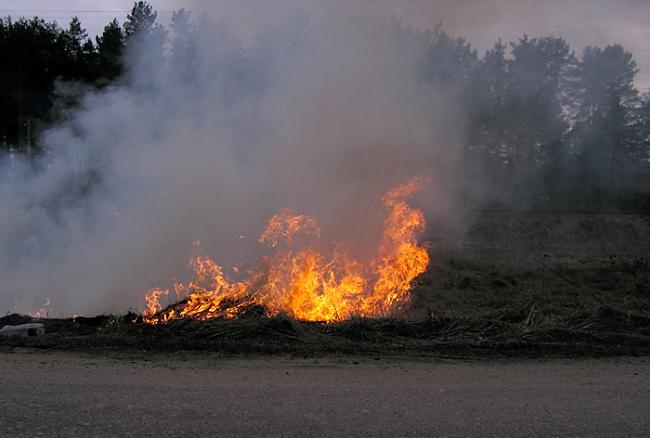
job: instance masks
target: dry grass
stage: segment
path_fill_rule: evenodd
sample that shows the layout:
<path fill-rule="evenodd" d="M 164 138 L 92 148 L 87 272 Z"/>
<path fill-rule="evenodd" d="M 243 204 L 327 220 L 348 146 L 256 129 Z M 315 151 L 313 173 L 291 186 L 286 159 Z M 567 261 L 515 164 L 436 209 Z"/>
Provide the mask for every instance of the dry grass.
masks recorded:
<path fill-rule="evenodd" d="M 220 319 L 207 321 L 180 320 L 164 325 L 154 326 L 132 322 L 135 315 L 120 317 L 106 316 L 88 319 L 44 320 L 47 336 L 32 338 L 0 338 L 0 345 L 7 347 L 24 347 L 70 349 L 76 350 L 129 349 L 160 351 L 190 350 L 213 351 L 232 354 L 254 354 L 283 353 L 305 355 L 336 354 L 442 355 L 467 356 L 503 355 L 546 356 L 615 355 L 646 355 L 650 353 L 650 319 L 640 315 L 627 315 L 608 307 L 602 307 L 593 312 L 577 312 L 567 317 L 550 322 L 536 322 L 538 311 L 534 304 L 526 308 L 516 309 L 504 309 L 490 317 L 454 318 L 432 318 L 422 320 L 384 319 L 354 319 L 334 324 L 302 322 L 286 318 L 272 318 L 256 317 L 233 320 Z"/>
<path fill-rule="evenodd" d="M 634 216 L 534 215 L 486 215 L 476 220 L 472 229 L 458 231 L 454 246 L 445 243 L 441 236 L 432 233 L 432 262 L 429 272 L 417 279 L 411 309 L 399 318 L 353 319 L 334 324 L 307 323 L 284 318 L 263 318 L 255 312 L 243 319 L 202 321 L 182 320 L 159 326 L 150 326 L 135 322 L 137 315 L 113 316 L 59 320 L 45 320 L 47 335 L 41 338 L 0 338 L 0 346 L 11 348 L 22 346 L 70 349 L 204 350 L 232 354 L 286 353 L 304 355 L 327 354 L 372 354 L 480 356 L 493 355 L 559 356 L 628 354 L 645 355 L 650 354 L 650 238 L 650 218 Z M 24 321 L 19 316 L 0 318 L 0 325 Z"/>

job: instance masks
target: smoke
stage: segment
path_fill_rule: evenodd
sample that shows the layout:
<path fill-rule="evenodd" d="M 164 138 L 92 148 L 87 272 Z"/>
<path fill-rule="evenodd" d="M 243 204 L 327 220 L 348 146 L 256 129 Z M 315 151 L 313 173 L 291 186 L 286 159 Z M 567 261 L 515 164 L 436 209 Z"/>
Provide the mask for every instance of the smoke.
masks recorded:
<path fill-rule="evenodd" d="M 257 239 L 268 217 L 285 207 L 319 218 L 324 242 L 349 241 L 359 255 L 375 245 L 383 217 L 379 198 L 384 191 L 415 176 L 427 177 L 426 191 L 416 200 L 429 219 L 444 225 L 455 208 L 457 171 L 456 160 L 464 129 L 453 94 L 417 80 L 416 68 L 420 47 L 392 16 L 416 28 L 429 28 L 440 19 L 452 35 L 466 36 L 480 51 L 489 48 L 499 36 L 512 41 L 525 32 L 535 36 L 552 34 L 566 37 L 574 47 L 621 42 L 633 51 L 641 44 L 648 2 L 566 1 L 444 1 L 302 2 L 302 10 L 292 2 L 173 2 L 195 12 L 195 37 L 168 68 L 159 63 L 155 41 L 142 41 L 128 56 L 128 73 L 121 83 L 101 91 L 86 93 L 78 109 L 62 124 L 53 127 L 39 139 L 48 152 L 32 164 L 15 157 L 0 158 L 0 310 L 34 312 L 49 296 L 56 311 L 67 315 L 125 311 L 129 307 L 140 308 L 145 290 L 188 277 L 187 263 L 194 241 L 200 241 L 206 253 L 225 265 L 255 261 L 261 252 Z M 647 57 L 639 56 L 643 74 Z"/>
<path fill-rule="evenodd" d="M 33 312 L 49 296 L 56 311 L 67 315 L 125 311 L 128 307 L 140 307 L 145 290 L 188 275 L 186 264 L 194 241 L 200 240 L 205 251 L 224 264 L 255 260 L 260 251 L 257 239 L 267 218 L 285 206 L 318 218 L 323 228 L 325 241 L 350 240 L 361 253 L 373 243 L 383 219 L 379 197 L 385 190 L 414 176 L 428 177 L 428 190 L 419 201 L 431 217 L 444 218 L 451 205 L 450 191 L 457 129 L 453 103 L 444 93 L 418 82 L 413 66 L 419 54 L 400 38 L 401 26 L 385 14 L 342 13 L 335 8 L 325 13 L 288 8 L 259 26 L 254 38 L 243 37 L 225 23 L 200 17 L 196 37 L 184 56 L 165 69 L 149 55 L 157 49 L 144 42 L 136 46 L 144 53 L 131 53 L 129 71 L 123 84 L 86 95 L 68 121 L 47 131 L 41 140 L 48 153 L 34 165 L 8 158 L 2 163 L 0 187 L 0 309 Z"/>
<path fill-rule="evenodd" d="M 360 0 L 353 2 L 336 0 L 325 2 L 306 2 L 298 0 L 278 0 L 271 2 L 263 0 L 206 2 L 198 0 L 187 0 L 180 3 L 193 10 L 200 10 L 213 16 L 226 17 L 237 24 L 245 35 L 252 35 L 260 24 L 269 16 L 276 18 L 282 14 L 283 8 L 276 5 L 307 4 L 310 11 L 320 14 L 331 13 L 342 15 L 367 15 L 372 11 L 388 16 L 398 17 L 408 25 L 418 29 L 428 29 L 438 21 L 442 21 L 445 30 L 454 36 L 464 37 L 480 52 L 490 49 L 496 40 L 515 41 L 525 34 L 535 37 L 556 36 L 565 38 L 579 54 L 587 45 L 603 46 L 621 44 L 633 54 L 639 65 L 640 74 L 637 80 L 639 88 L 650 89 L 650 52 L 647 48 L 650 4 L 647 0 L 420 0 L 399 1 L 391 0 Z M 160 7 L 169 7 L 169 1 L 159 0 Z M 179 4 L 179 0 L 170 0 Z"/>

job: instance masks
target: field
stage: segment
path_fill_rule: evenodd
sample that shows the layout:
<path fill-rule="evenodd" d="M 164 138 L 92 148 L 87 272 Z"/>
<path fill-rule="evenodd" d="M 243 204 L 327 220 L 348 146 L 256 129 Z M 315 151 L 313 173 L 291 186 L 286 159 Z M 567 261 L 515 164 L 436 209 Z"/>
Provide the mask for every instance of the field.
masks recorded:
<path fill-rule="evenodd" d="M 6 349 L 21 347 L 110 350 L 130 349 L 150 351 L 187 350 L 213 351 L 225 354 L 290 354 L 307 356 L 332 354 L 435 356 L 567 356 L 646 355 L 650 352 L 650 218 L 645 216 L 530 213 L 483 213 L 471 219 L 471 226 L 431 227 L 427 235 L 430 242 L 431 263 L 428 271 L 415 281 L 412 306 L 400 315 L 388 315 L 380 319 L 354 319 L 334 324 L 307 323 L 284 318 L 263 318 L 256 314 L 237 320 L 214 320 L 206 322 L 182 320 L 165 325 L 151 326 L 137 322 L 137 314 L 69 319 L 45 319 L 46 336 L 31 338 L 0 337 L 0 346 Z M 25 322 L 30 318 L 12 315 L 0 318 L 0 325 Z"/>

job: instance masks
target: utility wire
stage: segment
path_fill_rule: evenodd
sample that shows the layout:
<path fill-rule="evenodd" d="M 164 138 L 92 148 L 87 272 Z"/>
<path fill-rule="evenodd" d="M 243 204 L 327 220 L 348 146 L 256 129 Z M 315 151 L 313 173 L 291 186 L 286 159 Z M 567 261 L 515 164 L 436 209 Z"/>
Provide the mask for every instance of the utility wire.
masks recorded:
<path fill-rule="evenodd" d="M 475 29 L 476 24 L 483 25 L 504 25 L 511 30 L 554 30 L 565 33 L 573 33 L 577 35 L 608 35 L 606 34 L 646 38 L 650 38 L 650 31 L 636 31 L 632 32 L 622 29 L 602 29 L 594 27 L 566 26 L 562 25 L 532 25 L 524 23 L 516 23 L 493 19 L 481 19 L 479 18 L 467 19 L 442 18 L 443 30 L 446 26 L 450 27 L 468 29 Z M 131 12 L 131 9 L 100 10 L 49 9 L 38 10 L 36 9 L 0 9 L 0 14 L 8 13 L 67 14 L 78 14 L 82 13 L 91 14 L 126 14 Z M 157 14 L 173 14 L 176 10 L 157 10 Z M 70 15 L 68 15 L 60 18 L 66 18 Z M 48 18 L 43 16 L 38 16 L 41 18 Z"/>

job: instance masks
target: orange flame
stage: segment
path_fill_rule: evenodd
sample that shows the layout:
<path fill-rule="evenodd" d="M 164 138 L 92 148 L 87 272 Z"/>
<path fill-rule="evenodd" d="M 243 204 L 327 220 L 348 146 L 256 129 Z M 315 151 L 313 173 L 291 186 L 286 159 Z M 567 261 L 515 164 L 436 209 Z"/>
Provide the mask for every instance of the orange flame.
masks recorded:
<path fill-rule="evenodd" d="M 49 314 L 52 307 L 51 301 L 49 297 L 47 297 L 45 301 L 39 309 L 39 310 L 32 315 L 32 317 L 37 318 L 49 318 Z"/>
<path fill-rule="evenodd" d="M 357 316 L 364 317 L 384 316 L 401 310 L 409 303 L 412 280 L 426 270 L 429 260 L 427 249 L 418 244 L 416 236 L 426 227 L 423 212 L 409 206 L 405 201 L 420 189 L 420 180 L 414 179 L 408 183 L 394 188 L 383 196 L 382 201 L 388 213 L 384 226 L 382 241 L 375 258 L 365 265 L 351 257 L 339 244 L 330 255 L 322 254 L 310 245 L 295 250 L 289 245 L 298 234 L 320 236 L 320 227 L 315 219 L 286 209 L 271 218 L 259 241 L 273 247 L 287 243 L 272 256 L 264 259 L 258 268 L 250 272 L 246 280 L 234 282 L 225 278 L 223 267 L 200 252 L 191 258 L 190 265 L 195 274 L 194 280 L 186 284 L 175 283 L 176 294 L 187 296 L 185 300 L 162 311 L 159 302 L 160 297 L 168 295 L 166 290 L 154 289 L 144 296 L 147 306 L 143 314 L 144 321 L 153 325 L 179 318 L 211 319 L 240 317 L 250 311 L 263 312 L 270 316 L 284 314 L 300 320 L 332 322 Z"/>
<path fill-rule="evenodd" d="M 160 296 L 168 296 L 168 290 L 163 290 L 156 288 L 151 290 L 148 294 L 145 294 L 146 309 L 144 310 L 142 315 L 143 319 L 146 323 L 155 324 L 159 323 L 159 318 L 155 315 L 161 310 L 161 306 L 159 302 Z"/>
<path fill-rule="evenodd" d="M 268 222 L 267 227 L 260 237 L 258 242 L 267 244 L 271 247 L 275 247 L 282 241 L 291 242 L 297 234 L 313 234 L 320 237 L 320 228 L 316 220 L 312 217 L 304 215 L 297 215 L 290 209 L 284 209 L 272 217 Z"/>

